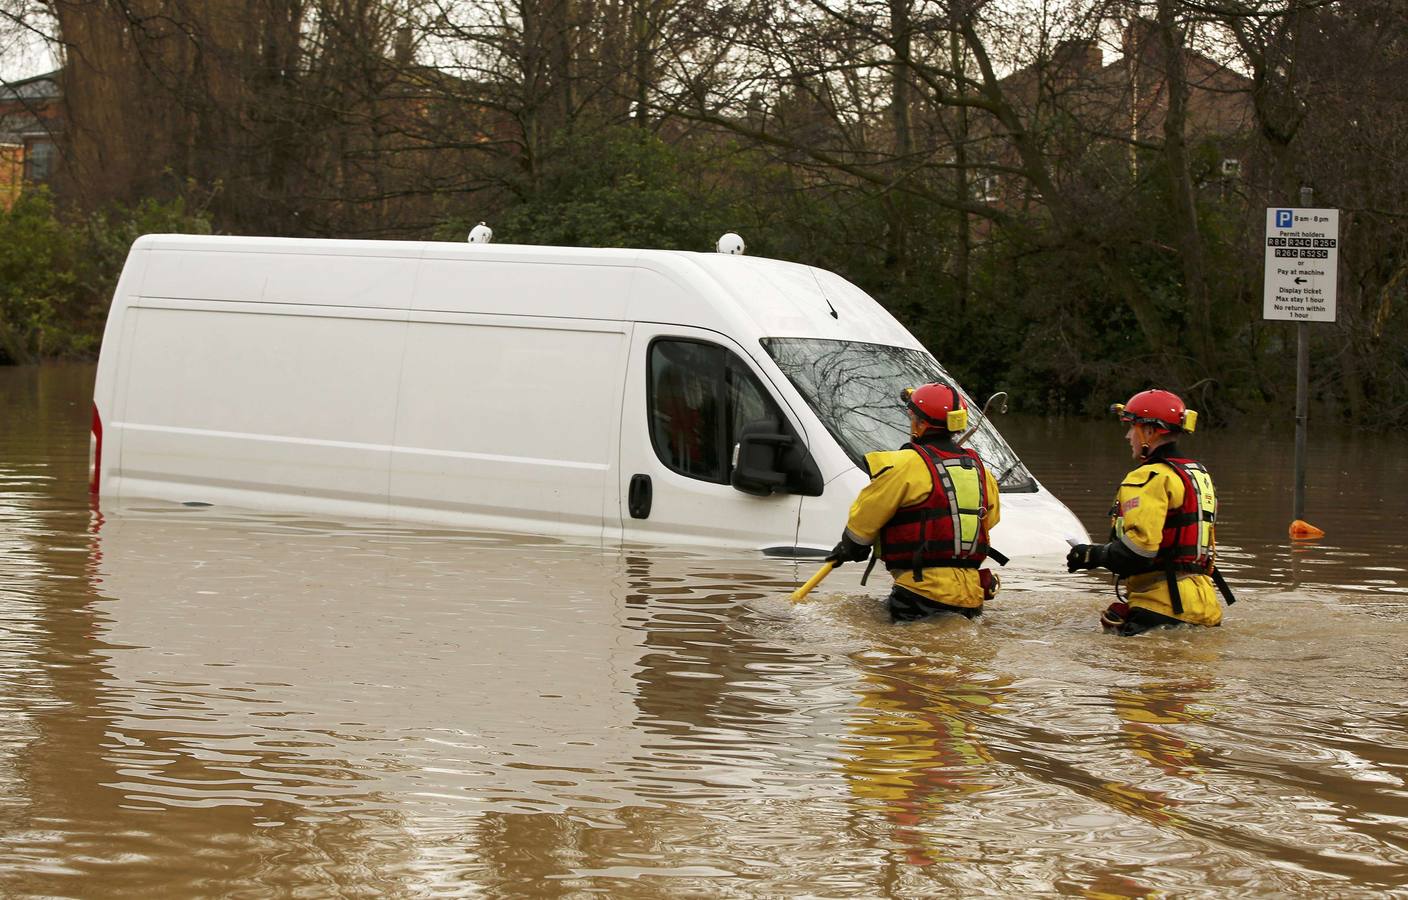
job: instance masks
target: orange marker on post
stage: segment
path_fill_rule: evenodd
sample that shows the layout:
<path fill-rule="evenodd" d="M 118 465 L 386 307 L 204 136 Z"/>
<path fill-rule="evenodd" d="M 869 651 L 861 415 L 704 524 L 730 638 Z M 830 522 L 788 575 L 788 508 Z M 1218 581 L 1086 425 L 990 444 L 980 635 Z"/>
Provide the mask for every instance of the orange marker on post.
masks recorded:
<path fill-rule="evenodd" d="M 1289 534 L 1292 539 L 1315 539 L 1323 537 L 1326 532 L 1300 519 L 1294 520 L 1289 529 Z"/>

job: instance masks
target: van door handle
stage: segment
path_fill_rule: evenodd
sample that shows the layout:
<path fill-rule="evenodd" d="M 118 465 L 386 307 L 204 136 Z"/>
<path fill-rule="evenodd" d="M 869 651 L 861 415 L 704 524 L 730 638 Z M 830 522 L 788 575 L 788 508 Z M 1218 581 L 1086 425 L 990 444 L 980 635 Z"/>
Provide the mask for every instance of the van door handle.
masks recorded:
<path fill-rule="evenodd" d="M 634 518 L 641 519 L 648 518 L 652 504 L 652 484 L 650 476 L 645 474 L 634 474 L 630 482 L 628 496 L 628 507 L 630 515 Z"/>

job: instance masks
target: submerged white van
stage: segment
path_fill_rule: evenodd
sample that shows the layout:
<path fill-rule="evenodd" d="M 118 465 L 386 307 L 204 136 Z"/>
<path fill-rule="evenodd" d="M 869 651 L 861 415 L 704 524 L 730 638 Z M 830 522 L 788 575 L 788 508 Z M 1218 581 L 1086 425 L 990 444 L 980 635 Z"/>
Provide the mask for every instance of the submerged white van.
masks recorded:
<path fill-rule="evenodd" d="M 840 536 L 853 495 L 867 482 L 862 455 L 907 440 L 907 415 L 896 399 L 900 388 L 949 377 L 922 345 L 872 298 L 831 271 L 731 254 L 507 245 L 149 235 L 133 244 L 109 313 L 95 385 L 93 487 L 103 502 L 149 499 L 635 543 L 720 545 L 782 555 L 825 553 Z M 1000 481 L 1004 510 L 992 543 L 1009 556 L 1065 552 L 1068 540 L 1088 539 L 1077 518 L 1030 474 L 990 422 L 983 419 L 970 441 Z"/>

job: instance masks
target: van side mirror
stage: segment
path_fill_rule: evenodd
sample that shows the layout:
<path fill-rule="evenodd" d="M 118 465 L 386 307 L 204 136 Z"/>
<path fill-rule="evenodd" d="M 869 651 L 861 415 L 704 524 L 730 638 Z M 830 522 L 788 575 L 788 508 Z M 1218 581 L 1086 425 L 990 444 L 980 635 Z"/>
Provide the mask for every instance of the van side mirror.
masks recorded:
<path fill-rule="evenodd" d="M 738 491 L 759 496 L 767 496 L 776 492 L 797 493 L 818 497 L 822 491 L 822 480 L 819 470 L 806 449 L 795 436 L 779 432 L 776 422 L 760 421 L 744 425 L 734 448 L 730 483 Z"/>
<path fill-rule="evenodd" d="M 787 478 L 777 463 L 781 451 L 791 446 L 794 440 L 790 435 L 770 431 L 773 423 L 759 422 L 745 425 L 734 448 L 730 481 L 734 488 L 745 493 L 760 496 L 770 495 L 786 484 Z"/>

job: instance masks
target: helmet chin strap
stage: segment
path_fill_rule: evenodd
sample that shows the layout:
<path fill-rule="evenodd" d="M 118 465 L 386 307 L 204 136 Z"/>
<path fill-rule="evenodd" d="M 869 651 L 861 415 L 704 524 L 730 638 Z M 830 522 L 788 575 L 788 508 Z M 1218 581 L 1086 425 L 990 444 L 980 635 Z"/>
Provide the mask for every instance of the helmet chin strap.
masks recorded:
<path fill-rule="evenodd" d="M 1141 439 L 1139 453 L 1140 460 L 1147 460 L 1152 452 L 1159 447 L 1174 440 L 1174 433 L 1167 431 L 1156 431 L 1152 436 L 1152 444 L 1148 441 Z"/>

